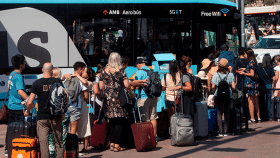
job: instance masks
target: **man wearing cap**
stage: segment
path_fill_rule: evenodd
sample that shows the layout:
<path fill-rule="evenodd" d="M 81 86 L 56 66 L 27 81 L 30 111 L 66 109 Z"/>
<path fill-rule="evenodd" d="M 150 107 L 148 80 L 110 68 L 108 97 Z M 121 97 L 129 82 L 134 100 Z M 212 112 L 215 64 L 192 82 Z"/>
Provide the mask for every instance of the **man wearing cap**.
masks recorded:
<path fill-rule="evenodd" d="M 140 111 L 141 115 L 142 121 L 147 121 L 152 123 L 154 131 L 154 135 L 156 136 L 157 130 L 157 121 L 156 119 L 158 118 L 157 111 L 157 98 L 153 98 L 147 95 L 144 89 L 146 88 L 144 86 L 140 86 L 139 88 L 140 94 L 139 94 L 137 106 L 139 106 Z M 138 69 L 134 78 L 136 79 L 134 80 L 144 80 L 148 78 L 147 72 L 144 70 L 150 70 L 146 65 L 144 60 L 141 58 L 140 58 L 136 60 L 136 66 Z M 149 82 L 148 85 L 149 87 Z"/>

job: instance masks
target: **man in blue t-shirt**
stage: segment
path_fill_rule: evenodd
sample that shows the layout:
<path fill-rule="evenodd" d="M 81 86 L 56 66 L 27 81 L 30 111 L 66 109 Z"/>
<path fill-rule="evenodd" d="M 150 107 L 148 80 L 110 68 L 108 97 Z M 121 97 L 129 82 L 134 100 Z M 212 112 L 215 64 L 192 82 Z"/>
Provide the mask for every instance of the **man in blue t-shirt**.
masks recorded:
<path fill-rule="evenodd" d="M 232 68 L 231 72 L 234 72 L 235 70 L 235 63 L 234 54 L 231 50 L 230 52 L 229 49 L 228 45 L 224 44 L 221 46 L 221 52 L 219 58 L 219 60 L 223 58 L 227 59 L 228 61 L 228 65 Z"/>
<path fill-rule="evenodd" d="M 11 61 L 14 68 L 14 71 L 12 71 L 9 77 L 8 83 L 9 87 L 9 97 L 8 110 L 9 108 L 8 122 L 9 124 L 13 122 L 19 122 L 21 121 L 21 117 L 24 117 L 23 108 L 23 106 L 28 98 L 27 94 L 26 93 L 25 84 L 22 76 L 21 73 L 25 67 L 26 61 L 25 62 L 25 57 L 22 55 L 19 54 L 12 57 Z M 8 156 L 8 153 L 6 149 L 5 154 L 5 156 Z M 6 137 L 7 139 L 7 135 L 6 133 Z M 7 145 L 7 141 L 6 139 L 6 143 Z"/>
<path fill-rule="evenodd" d="M 157 121 L 156 119 L 158 118 L 157 111 L 157 98 L 153 98 L 147 95 L 145 91 L 145 87 L 144 86 L 140 86 L 139 88 L 141 91 L 139 95 L 137 106 L 139 106 L 140 112 L 142 117 L 142 121 L 147 121 L 152 123 L 154 131 L 154 135 L 156 136 L 157 130 Z M 136 66 L 138 69 L 134 78 L 136 80 L 144 80 L 148 78 L 147 72 L 144 70 L 150 70 L 149 67 L 147 67 L 144 60 L 140 58 L 136 60 Z M 149 84 L 150 83 L 146 84 L 149 85 Z"/>

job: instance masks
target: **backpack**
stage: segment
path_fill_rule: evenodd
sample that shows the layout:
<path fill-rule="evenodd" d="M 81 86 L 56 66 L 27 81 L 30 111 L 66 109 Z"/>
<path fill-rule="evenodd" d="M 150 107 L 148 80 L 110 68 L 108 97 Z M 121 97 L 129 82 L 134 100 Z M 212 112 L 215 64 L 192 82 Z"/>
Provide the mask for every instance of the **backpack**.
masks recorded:
<path fill-rule="evenodd" d="M 192 92 L 186 92 L 186 95 L 190 96 L 191 100 L 195 101 L 199 101 L 202 96 L 202 88 L 201 79 L 198 77 L 191 75 L 193 74 L 187 73 L 186 74 L 190 77 L 192 88 Z"/>
<path fill-rule="evenodd" d="M 217 90 L 217 96 L 220 98 L 230 98 L 230 86 L 227 82 L 228 73 L 224 78 L 225 79 L 221 79 L 220 74 L 219 76 L 219 72 L 218 75 L 221 80 L 218 85 Z"/>
<path fill-rule="evenodd" d="M 77 77 L 73 77 L 75 78 L 67 79 L 64 83 L 64 84 L 67 88 L 67 89 L 69 92 L 69 94 L 72 104 L 77 102 L 78 101 L 79 93 L 80 93 L 79 90 L 80 83 L 78 82 L 80 82 L 78 78 Z"/>
<path fill-rule="evenodd" d="M 49 104 L 50 115 L 55 116 L 57 116 L 63 114 L 67 112 L 68 108 L 69 107 L 67 94 L 65 93 L 63 84 L 60 82 L 55 82 L 51 87 L 49 93 Z"/>
<path fill-rule="evenodd" d="M 145 88 L 145 91 L 147 95 L 153 97 L 153 98 L 161 96 L 161 92 L 162 88 L 160 76 L 157 72 L 155 72 L 152 70 L 143 70 L 146 71 L 149 78 L 148 83 L 149 81 L 150 85 L 148 88 Z"/>

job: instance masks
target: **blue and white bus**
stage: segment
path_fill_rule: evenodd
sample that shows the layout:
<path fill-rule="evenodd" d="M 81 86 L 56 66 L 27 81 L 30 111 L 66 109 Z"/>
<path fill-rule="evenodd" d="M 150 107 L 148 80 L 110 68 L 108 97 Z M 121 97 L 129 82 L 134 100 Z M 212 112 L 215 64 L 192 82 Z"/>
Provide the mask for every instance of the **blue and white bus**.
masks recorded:
<path fill-rule="evenodd" d="M 122 55 L 130 57 L 130 67 L 126 70 L 129 78 L 135 71 L 134 64 L 137 56 L 145 56 L 150 64 L 154 59 L 152 54 L 171 53 L 176 54 L 177 60 L 182 55 L 189 55 L 193 60 L 193 64 L 199 67 L 201 60 L 209 55 L 214 49 L 218 48 L 225 43 L 238 45 L 236 38 L 232 37 L 240 37 L 240 19 L 237 15 L 236 4 L 226 0 L 178 0 L 176 1 L 168 0 L 62 0 L 1 0 L 0 5 L 0 98 L 3 100 L 7 90 L 7 75 L 12 71 L 11 58 L 17 54 L 21 54 L 25 56 L 28 65 L 24 71 L 26 84 L 29 88 L 35 80 L 40 77 L 42 65 L 46 62 L 50 62 L 56 67 L 61 68 L 63 74 L 73 72 L 73 64 L 77 61 L 83 61 L 90 67 L 94 67 L 100 62 L 105 62 L 111 52 L 118 52 Z"/>

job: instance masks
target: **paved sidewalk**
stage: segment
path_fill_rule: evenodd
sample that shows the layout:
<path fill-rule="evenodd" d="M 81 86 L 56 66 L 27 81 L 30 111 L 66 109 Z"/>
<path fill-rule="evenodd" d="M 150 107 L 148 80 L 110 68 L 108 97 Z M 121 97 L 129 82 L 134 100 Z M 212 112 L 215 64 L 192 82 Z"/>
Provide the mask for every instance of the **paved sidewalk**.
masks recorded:
<path fill-rule="evenodd" d="M 260 123 L 249 125 L 250 129 L 254 130 L 256 131 L 247 132 L 240 136 L 216 137 L 209 137 L 206 139 L 196 141 L 193 146 L 181 147 L 174 147 L 170 145 L 170 139 L 159 141 L 156 150 L 148 152 L 138 152 L 134 149 L 130 149 L 122 152 L 113 152 L 108 150 L 104 151 L 100 151 L 92 149 L 89 150 L 90 154 L 83 156 L 88 158 L 93 157 L 93 158 L 106 157 L 122 158 L 127 157 L 140 158 L 147 157 L 157 158 L 161 157 L 168 158 L 178 157 L 199 158 L 246 158 L 250 157 L 255 158 L 262 158 L 266 157 L 271 158 L 279 158 L 280 152 L 279 148 L 280 146 L 280 123 L 276 122 L 266 122 L 264 123 Z M 0 144 L 4 144 L 5 142 L 6 125 L 0 125 Z M 0 152 L 0 158 L 4 153 L 4 149 L 5 148 L 1 147 Z M 80 149 L 82 149 L 82 144 L 80 144 Z"/>

